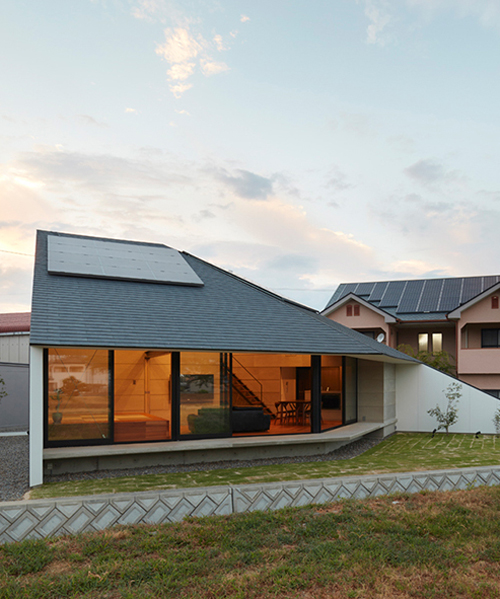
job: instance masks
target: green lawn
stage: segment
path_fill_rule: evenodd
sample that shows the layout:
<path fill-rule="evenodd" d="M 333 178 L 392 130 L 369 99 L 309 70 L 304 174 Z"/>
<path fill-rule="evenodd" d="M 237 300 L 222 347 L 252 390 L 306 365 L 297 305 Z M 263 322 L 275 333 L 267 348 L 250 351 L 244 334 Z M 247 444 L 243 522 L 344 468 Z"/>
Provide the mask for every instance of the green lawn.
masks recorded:
<path fill-rule="evenodd" d="M 58 483 L 48 483 L 34 489 L 31 493 L 32 499 L 52 497 L 84 495 L 103 493 L 134 492 L 149 490 L 252 483 L 319 478 L 377 473 L 414 471 L 492 465 L 500 464 L 500 439 L 494 436 L 480 436 L 477 440 L 473 435 L 450 434 L 437 434 L 434 438 L 429 434 L 407 434 L 401 433 L 393 436 L 357 457 L 348 460 L 237 468 L 169 474 L 142 475 L 99 480 L 89 480 Z"/>
<path fill-rule="evenodd" d="M 181 523 L 151 526 L 119 527 L 102 532 L 0 546 L 0 597 L 12 599 L 120 599 L 186 598 L 193 599 L 319 599 L 336 598 L 405 599 L 500 598 L 500 487 L 481 487 L 465 491 L 423 493 L 374 498 L 362 501 L 349 500 L 326 505 L 198 519 L 190 518 Z M 461 453 L 460 443 L 457 438 L 453 445 Z M 437 446 L 437 451 L 444 451 L 447 442 Z M 411 442 L 407 436 L 407 449 L 411 452 Z M 425 451 L 423 440 L 417 452 Z M 387 444 L 380 456 L 387 456 Z"/>

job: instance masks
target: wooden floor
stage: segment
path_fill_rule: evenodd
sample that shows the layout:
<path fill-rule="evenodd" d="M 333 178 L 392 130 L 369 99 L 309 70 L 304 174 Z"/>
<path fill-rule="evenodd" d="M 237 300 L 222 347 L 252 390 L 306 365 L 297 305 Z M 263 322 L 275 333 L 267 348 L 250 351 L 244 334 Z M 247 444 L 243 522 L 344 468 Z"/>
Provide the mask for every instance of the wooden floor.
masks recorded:
<path fill-rule="evenodd" d="M 305 425 L 289 424 L 276 424 L 272 420 L 270 428 L 268 431 L 249 433 L 234 433 L 232 437 L 253 436 L 280 435 L 281 434 L 292 434 L 309 433 L 311 432 L 311 428 L 310 424 Z M 321 426 L 322 430 L 325 430 L 339 426 L 343 423 L 339 421 L 322 421 Z"/>

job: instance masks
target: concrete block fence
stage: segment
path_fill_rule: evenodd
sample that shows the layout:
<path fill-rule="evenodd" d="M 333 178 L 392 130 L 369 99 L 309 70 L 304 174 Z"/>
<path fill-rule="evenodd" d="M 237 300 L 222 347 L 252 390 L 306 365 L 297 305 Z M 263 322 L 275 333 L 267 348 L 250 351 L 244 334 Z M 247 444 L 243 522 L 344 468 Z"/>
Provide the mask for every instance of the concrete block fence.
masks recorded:
<path fill-rule="evenodd" d="M 39 539 L 59 535 L 98 531 L 117 525 L 169 523 L 181 521 L 186 516 L 198 517 L 277 509 L 330 502 L 345 498 L 364 498 L 397 493 L 412 493 L 424 490 L 441 491 L 470 488 L 482 485 L 500 485 L 500 466 L 487 467 L 332 478 L 232 486 L 179 489 L 172 490 L 39 500 L 29 500 L 0 503 L 0 544 L 30 539 Z"/>

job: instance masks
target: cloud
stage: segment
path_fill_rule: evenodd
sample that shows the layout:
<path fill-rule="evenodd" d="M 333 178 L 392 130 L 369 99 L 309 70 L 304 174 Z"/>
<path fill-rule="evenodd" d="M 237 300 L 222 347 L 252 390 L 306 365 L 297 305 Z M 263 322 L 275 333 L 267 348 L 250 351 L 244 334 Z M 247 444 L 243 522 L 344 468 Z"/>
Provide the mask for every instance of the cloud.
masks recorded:
<path fill-rule="evenodd" d="M 127 107 L 124 112 L 127 113 L 138 114 L 138 110 L 133 108 Z"/>
<path fill-rule="evenodd" d="M 225 71 L 229 70 L 229 67 L 223 62 L 218 62 L 212 61 L 208 59 L 202 59 L 200 62 L 200 66 L 202 71 L 204 75 L 209 76 L 215 75 Z"/>
<path fill-rule="evenodd" d="M 167 71 L 168 78 L 171 82 L 170 89 L 175 98 L 179 98 L 194 85 L 186 81 L 194 75 L 197 64 L 203 75 L 210 76 L 219 74 L 230 69 L 226 63 L 214 61 L 210 54 L 211 45 L 201 34 L 193 35 L 188 27 L 165 28 L 165 43 L 156 45 L 156 53 L 169 63 L 170 67 Z M 223 47 L 221 35 L 215 35 L 214 41 L 216 48 L 220 51 L 227 48 Z"/>
<path fill-rule="evenodd" d="M 404 12 L 405 7 L 419 12 L 428 22 L 440 13 L 450 13 L 459 18 L 476 18 L 483 27 L 490 28 L 494 27 L 500 30 L 500 0 L 406 0 L 402 3 L 398 0 L 356 0 L 357 3 L 363 5 L 365 17 L 370 21 L 366 31 L 366 43 L 383 46 L 392 41 L 392 32 L 395 25 L 409 19 L 410 15 Z"/>
<path fill-rule="evenodd" d="M 95 119 L 89 115 L 81 114 L 82 115 L 77 115 L 77 118 L 84 123 L 87 124 L 99 127 L 103 127 L 104 128 L 108 127 L 108 125 L 104 123 L 99 122 Z"/>
<path fill-rule="evenodd" d="M 405 169 L 404 172 L 411 178 L 419 182 L 426 184 L 432 184 L 444 179 L 446 173 L 442 165 L 436 161 L 431 159 L 424 159 L 418 161 Z"/>
<path fill-rule="evenodd" d="M 192 218 L 197 222 L 200 222 L 204 220 L 217 218 L 216 217 L 214 213 L 207 209 L 204 209 L 198 212 L 199 213 L 194 214 Z"/>
<path fill-rule="evenodd" d="M 223 40 L 221 35 L 217 34 L 216 34 L 213 39 L 218 51 L 224 51 L 228 50 L 228 47 L 224 45 Z"/>
<path fill-rule="evenodd" d="M 245 22 L 250 21 L 250 17 L 247 16 L 242 14 L 240 18 L 240 22 L 244 23 Z"/>
<path fill-rule="evenodd" d="M 125 188 L 143 190 L 145 185 L 162 187 L 185 183 L 190 180 L 185 175 L 175 174 L 176 169 L 171 159 L 156 159 L 149 153 L 137 158 L 129 158 L 108 154 L 91 154 L 73 151 L 59 151 L 49 147 L 38 151 L 20 153 L 15 161 L 10 165 L 8 173 L 11 178 L 19 173 L 28 173 L 25 178 L 45 185 L 49 191 L 63 189 L 68 185 L 76 185 L 78 189 L 100 191 L 108 189 L 118 193 Z"/>
<path fill-rule="evenodd" d="M 263 200 L 267 199 L 269 195 L 273 193 L 273 179 L 264 177 L 243 169 L 236 169 L 236 175 L 231 175 L 224 169 L 219 169 L 216 173 L 216 177 L 225 184 L 241 198 Z"/>
<path fill-rule="evenodd" d="M 454 12 L 459 18 L 472 17 L 477 18 L 482 25 L 486 27 L 498 27 L 500 24 L 500 3 L 496 0 L 407 0 L 407 4 L 411 7 L 415 7 L 424 11 L 429 18 L 440 12 Z"/>
<path fill-rule="evenodd" d="M 193 73 L 195 67 L 195 63 L 185 62 L 178 64 L 174 64 L 167 72 L 170 79 L 176 81 L 181 81 L 185 80 L 190 77 Z"/>
<path fill-rule="evenodd" d="M 192 84 L 188 84 L 178 83 L 179 84 L 172 85 L 171 84 L 170 89 L 173 95 L 178 99 L 183 95 L 185 91 L 189 90 L 192 86 Z"/>
<path fill-rule="evenodd" d="M 334 165 L 329 172 L 329 177 L 325 185 L 326 188 L 335 190 L 336 191 L 344 191 L 350 189 L 354 187 L 354 185 L 348 181 L 346 174 L 341 171 Z"/>
<path fill-rule="evenodd" d="M 202 49 L 200 43 L 193 37 L 188 29 L 179 27 L 175 29 L 165 29 L 164 33 L 166 38 L 164 44 L 157 44 L 156 53 L 170 63 L 173 64 L 185 63 L 196 57 Z"/>
<path fill-rule="evenodd" d="M 436 269 L 436 264 L 421 260 L 408 259 L 410 260 L 401 260 L 393 262 L 389 265 L 387 270 L 390 274 L 391 278 L 426 278 L 446 276 L 450 276 L 450 273 L 445 269 Z"/>
<path fill-rule="evenodd" d="M 372 249 L 348 233 L 319 226 L 313 222 L 304 210 L 274 196 L 266 202 L 241 202 L 234 205 L 228 217 L 240 240 L 215 241 L 195 247 L 196 252 L 226 268 L 269 288 L 319 308 L 323 307 L 337 284 L 351 277 L 354 271 L 360 279 L 379 269 Z M 318 288 L 328 288 L 332 291 L 314 292 Z"/>
<path fill-rule="evenodd" d="M 366 42 L 369 44 L 386 45 L 386 38 L 382 35 L 386 29 L 391 23 L 393 19 L 389 11 L 389 4 L 388 0 L 363 0 L 364 6 L 364 13 L 370 23 L 367 28 L 367 35 Z M 361 0 L 357 0 L 358 4 Z"/>

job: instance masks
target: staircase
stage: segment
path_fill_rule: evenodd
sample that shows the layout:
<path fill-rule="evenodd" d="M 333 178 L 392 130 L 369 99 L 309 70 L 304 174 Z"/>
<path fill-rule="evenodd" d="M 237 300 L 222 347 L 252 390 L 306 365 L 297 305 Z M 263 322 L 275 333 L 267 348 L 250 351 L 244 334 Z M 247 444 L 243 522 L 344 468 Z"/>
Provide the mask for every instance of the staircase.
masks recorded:
<path fill-rule="evenodd" d="M 275 415 L 257 395 L 251 390 L 233 373 L 232 378 L 233 402 L 233 406 L 244 406 L 248 405 L 261 407 L 265 413 L 270 415 L 274 420 Z"/>

